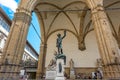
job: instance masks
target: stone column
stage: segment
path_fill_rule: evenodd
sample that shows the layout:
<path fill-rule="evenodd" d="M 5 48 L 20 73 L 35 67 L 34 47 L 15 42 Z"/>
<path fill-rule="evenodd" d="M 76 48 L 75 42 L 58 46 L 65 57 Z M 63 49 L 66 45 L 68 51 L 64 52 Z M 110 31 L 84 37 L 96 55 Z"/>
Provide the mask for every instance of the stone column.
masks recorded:
<path fill-rule="evenodd" d="M 118 42 L 119 48 L 120 50 L 120 27 L 119 25 L 118 37 Z"/>
<path fill-rule="evenodd" d="M 46 55 L 47 45 L 43 43 L 42 43 L 40 47 L 40 53 L 38 61 L 38 66 L 36 74 L 36 79 L 38 79 L 39 80 L 42 76 L 44 74 L 45 66 L 45 61 Z"/>
<path fill-rule="evenodd" d="M 94 27 L 94 28 L 96 35 L 99 48 L 101 58 L 103 62 L 103 66 L 104 72 L 103 70 L 104 76 L 104 78 L 116 78 L 120 77 L 120 68 L 118 64 L 117 64 L 115 60 L 116 60 L 116 59 L 119 55 L 118 47 L 113 38 L 113 36 L 110 28 L 110 24 L 107 17 L 103 7 L 103 0 L 86 0 L 89 7 L 90 7 L 91 11 L 92 19 Z"/>
<path fill-rule="evenodd" d="M 29 26 L 31 21 L 31 13 L 28 11 L 24 9 L 18 9 L 16 13 L 14 14 L 14 18 L 12 23 L 10 32 L 6 43 L 3 51 L 2 64 L 0 71 L 0 78 L 3 77 L 3 79 L 7 79 L 6 78 L 10 80 L 10 79 L 15 80 L 13 79 L 18 80 L 17 78 L 19 77 L 20 67 L 21 62 L 24 50 L 24 49 L 26 42 L 27 35 Z"/>

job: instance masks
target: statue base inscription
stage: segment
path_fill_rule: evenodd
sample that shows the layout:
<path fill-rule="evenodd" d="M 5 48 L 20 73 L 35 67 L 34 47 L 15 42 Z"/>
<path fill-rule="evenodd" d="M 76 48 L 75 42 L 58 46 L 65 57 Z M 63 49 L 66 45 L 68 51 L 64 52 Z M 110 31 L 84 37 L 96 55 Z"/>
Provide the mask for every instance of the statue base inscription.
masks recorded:
<path fill-rule="evenodd" d="M 48 80 L 52 79 L 50 80 L 54 80 L 56 77 L 56 71 L 46 71 L 46 80 L 48 79 Z"/>

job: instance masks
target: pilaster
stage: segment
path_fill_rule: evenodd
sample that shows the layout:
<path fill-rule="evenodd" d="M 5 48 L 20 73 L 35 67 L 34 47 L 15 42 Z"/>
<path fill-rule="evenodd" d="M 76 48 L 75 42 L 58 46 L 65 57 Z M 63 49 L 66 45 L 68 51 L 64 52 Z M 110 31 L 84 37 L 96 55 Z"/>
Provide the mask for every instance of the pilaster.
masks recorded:
<path fill-rule="evenodd" d="M 113 37 L 110 27 L 109 21 L 104 10 L 103 5 L 103 0 L 87 0 L 87 4 L 88 3 L 91 10 L 91 17 L 94 25 L 94 29 L 96 34 L 98 44 L 101 58 L 103 62 L 103 66 L 104 72 L 103 70 L 104 74 L 104 78 L 119 78 L 120 75 L 119 58 L 118 58 L 120 55 L 119 56 L 118 46 L 116 46 L 116 44 L 113 38 Z M 117 60 L 119 62 L 116 62 L 116 58 Z"/>

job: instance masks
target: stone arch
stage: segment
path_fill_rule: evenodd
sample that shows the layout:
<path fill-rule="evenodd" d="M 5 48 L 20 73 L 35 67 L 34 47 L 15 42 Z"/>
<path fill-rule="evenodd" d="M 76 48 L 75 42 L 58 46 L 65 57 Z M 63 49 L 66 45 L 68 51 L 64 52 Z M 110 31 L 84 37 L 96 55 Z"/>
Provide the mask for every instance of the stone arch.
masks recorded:
<path fill-rule="evenodd" d="M 45 31 L 45 29 L 43 21 L 44 20 L 38 19 L 38 21 L 40 25 L 41 38 L 41 42 L 44 43 L 46 42 Z M 38 18 L 42 18 L 41 14 L 36 13 L 36 15 Z"/>
<path fill-rule="evenodd" d="M 105 6 L 105 8 L 107 8 L 120 3 L 120 1 L 119 0 L 114 2 L 113 2 Z M 104 3 L 105 0 L 103 1 L 103 5 Z"/>
<path fill-rule="evenodd" d="M 37 13 L 37 11 L 40 12 L 35 8 L 35 12 L 39 15 L 37 16 L 41 16 L 39 18 L 40 22 L 44 25 L 40 27 L 42 28 L 41 33 L 44 33 L 44 37 L 45 43 L 48 35 L 49 30 L 48 32 L 45 32 L 45 28 L 44 23 L 42 19 L 42 14 L 41 13 Z M 40 3 L 36 4 L 36 6 L 34 7 L 37 7 L 39 5 L 49 5 L 54 7 L 58 9 L 61 9 L 57 6 L 46 2 L 44 3 Z M 56 16 L 52 22 L 49 28 L 50 31 L 52 24 L 53 22 L 54 24 L 55 18 L 56 20 L 57 15 Z"/>
<path fill-rule="evenodd" d="M 108 70 L 114 71 L 114 69 L 112 65 L 111 64 L 111 57 L 113 57 L 115 56 L 112 54 L 114 50 L 116 54 L 118 53 L 117 48 L 117 47 L 113 45 L 115 45 L 112 39 L 112 37 L 111 32 L 109 28 L 109 23 L 107 19 L 106 20 L 106 15 L 103 8 L 103 0 L 86 0 L 86 2 L 88 6 L 91 10 L 93 23 L 95 24 L 94 27 L 95 25 L 95 29 L 97 36 L 98 41 L 100 52 L 100 54 L 102 58 L 104 65 L 106 65 L 109 67 L 106 67 L 106 70 L 110 71 Z M 108 77 L 117 77 L 117 75 L 113 73 L 109 73 L 107 71 L 105 75 Z M 105 32 L 102 26 L 104 26 L 107 31 Z M 97 29 L 97 25 L 98 27 L 101 29 Z M 101 20 L 99 19 L 98 18 L 98 17 L 102 19 Z M 111 43 L 111 46 L 108 44 Z M 103 16 L 99 16 L 101 15 L 103 14 Z M 107 34 L 107 32 L 109 33 L 111 34 Z M 110 37 L 107 36 L 109 35 Z M 107 39 L 108 41 L 105 40 Z M 100 40 L 101 39 L 103 40 Z M 109 56 L 106 56 L 107 55 Z M 116 67 L 117 69 L 117 66 Z"/>
<path fill-rule="evenodd" d="M 59 12 L 55 17 L 51 24 L 50 25 L 49 29 L 46 35 L 47 37 L 49 34 L 49 32 L 52 27 L 52 25 L 60 13 L 63 13 L 69 20 L 76 31 L 76 34 L 78 34 L 77 30 L 76 30 L 75 26 L 72 21 L 70 17 L 63 11 L 64 12 Z M 43 3 L 39 3 L 35 6 L 37 7 L 37 5 L 49 5 L 54 7 L 59 10 L 63 10 L 67 7 L 73 4 L 77 3 L 81 3 L 81 1 L 76 1 L 78 2 L 71 3 L 67 5 L 62 8 L 59 7 L 53 4 L 45 2 Z M 82 3 L 84 4 L 83 1 Z M 35 8 L 35 10 L 36 10 L 36 9 Z M 37 9 L 37 11 L 38 11 L 38 10 Z M 39 15 L 40 15 L 40 14 L 39 13 Z"/>
<path fill-rule="evenodd" d="M 28 1 L 21 0 L 19 5 L 18 8 L 21 8 L 26 9 L 31 12 L 32 12 L 33 8 L 34 10 L 34 5 L 36 4 L 37 0 L 26 0 Z"/>
<path fill-rule="evenodd" d="M 83 46 L 79 47 L 80 50 L 85 50 L 85 48 L 82 47 L 86 45 L 84 44 L 84 39 L 83 38 L 85 38 L 86 33 L 82 32 L 82 30 L 81 27 L 83 26 L 82 22 L 84 23 L 84 16 L 86 16 L 86 13 L 88 13 L 85 11 L 82 12 L 82 16 L 83 16 L 83 18 L 81 18 L 81 20 L 82 22 L 80 23 L 80 28 L 79 28 L 79 31 L 78 32 L 73 22 L 71 19 L 68 14 L 66 14 L 66 12 L 63 11 L 63 12 L 60 12 L 54 17 L 54 20 L 51 23 L 49 27 L 48 32 L 45 34 L 45 28 L 44 31 L 41 32 L 44 33 L 44 35 L 46 40 L 46 37 L 48 37 L 49 33 L 52 27 L 52 25 L 60 13 L 63 13 L 67 18 L 69 20 L 73 27 L 73 26 L 76 32 L 76 35 L 78 36 L 79 39 L 78 40 L 79 44 L 78 45 L 83 45 Z M 55 7 L 56 9 L 58 9 L 58 10 L 63 10 L 66 9 L 68 7 L 74 4 L 79 4 L 80 3 L 80 4 L 83 4 L 86 5 L 86 3 L 82 1 L 75 1 L 75 2 L 72 2 L 64 6 L 63 8 L 61 8 L 56 5 L 55 5 L 51 3 L 43 2 L 43 3 L 42 2 L 37 4 L 37 3 L 35 7 L 37 7 L 38 5 L 49 5 Z M 35 12 L 39 12 L 40 11 L 35 8 Z M 39 20 L 41 20 L 42 24 L 44 25 L 43 21 L 39 18 Z M 42 19 L 41 13 L 38 14 L 38 16 L 41 16 Z M 87 6 L 85 6 L 85 8 L 83 8 L 87 10 Z M 81 34 L 84 34 L 81 36 Z M 44 28 L 45 26 L 42 27 Z M 80 38 L 79 37 L 80 36 Z M 88 32 L 87 32 L 88 33 Z M 81 39 L 82 39 L 82 40 Z M 84 44 L 84 45 L 83 44 Z"/>
<path fill-rule="evenodd" d="M 14 19 L 12 23 L 12 29 L 8 38 L 7 43 L 3 51 L 5 53 L 5 57 L 4 55 L 2 63 L 5 64 L 6 60 L 7 60 L 13 65 L 8 65 L 7 67 L 4 65 L 2 66 L 0 76 L 1 78 L 1 76 L 6 79 L 6 76 L 9 75 L 9 71 L 14 72 L 14 74 L 9 76 L 11 79 L 11 77 L 16 80 L 19 80 L 16 78 L 15 77 L 19 75 L 18 72 L 20 68 L 20 63 L 21 59 L 25 44 L 26 38 L 27 33 L 29 24 L 30 24 L 31 18 L 31 12 L 35 10 L 35 6 L 39 3 L 40 0 L 21 0 L 20 4 L 15 14 L 15 15 Z M 98 42 L 100 53 L 102 59 L 105 67 L 104 68 L 105 72 L 106 70 L 105 76 L 106 78 L 110 77 L 114 78 L 118 78 L 120 75 L 120 73 L 112 73 L 115 72 L 115 68 L 119 70 L 119 68 L 116 64 L 114 65 L 111 63 L 113 62 L 112 59 L 117 56 L 119 56 L 119 53 L 116 46 L 115 45 L 112 39 L 112 35 L 110 30 L 109 27 L 109 23 L 107 19 L 106 15 L 103 8 L 103 0 L 85 0 L 85 2 L 91 10 L 92 18 L 94 25 Z M 47 50 L 46 44 L 46 40 L 45 43 L 42 43 L 41 48 L 41 54 L 39 58 L 38 68 L 37 72 L 37 76 L 39 79 L 41 72 L 44 72 L 44 63 L 46 54 L 43 53 L 46 53 L 46 48 Z M 7 75 L 4 75 L 4 67 L 6 67 L 6 71 Z M 41 32 L 45 31 L 44 30 L 43 25 L 42 23 L 42 27 Z M 45 36 L 44 33 L 42 36 Z M 111 71 L 112 72 L 107 72 L 107 71 Z M 43 37 L 41 38 L 44 38 L 45 41 L 45 38 Z"/>

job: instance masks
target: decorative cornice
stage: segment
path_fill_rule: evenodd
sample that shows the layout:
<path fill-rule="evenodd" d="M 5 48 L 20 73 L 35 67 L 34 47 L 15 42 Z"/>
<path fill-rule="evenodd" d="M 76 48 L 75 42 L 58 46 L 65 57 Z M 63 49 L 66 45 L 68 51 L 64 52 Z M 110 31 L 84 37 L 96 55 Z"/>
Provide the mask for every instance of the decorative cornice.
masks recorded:
<path fill-rule="evenodd" d="M 21 12 L 26 13 L 26 14 L 31 16 L 31 14 L 32 12 L 22 7 L 18 7 L 20 8 L 16 9 L 16 13 L 17 13 Z"/>

